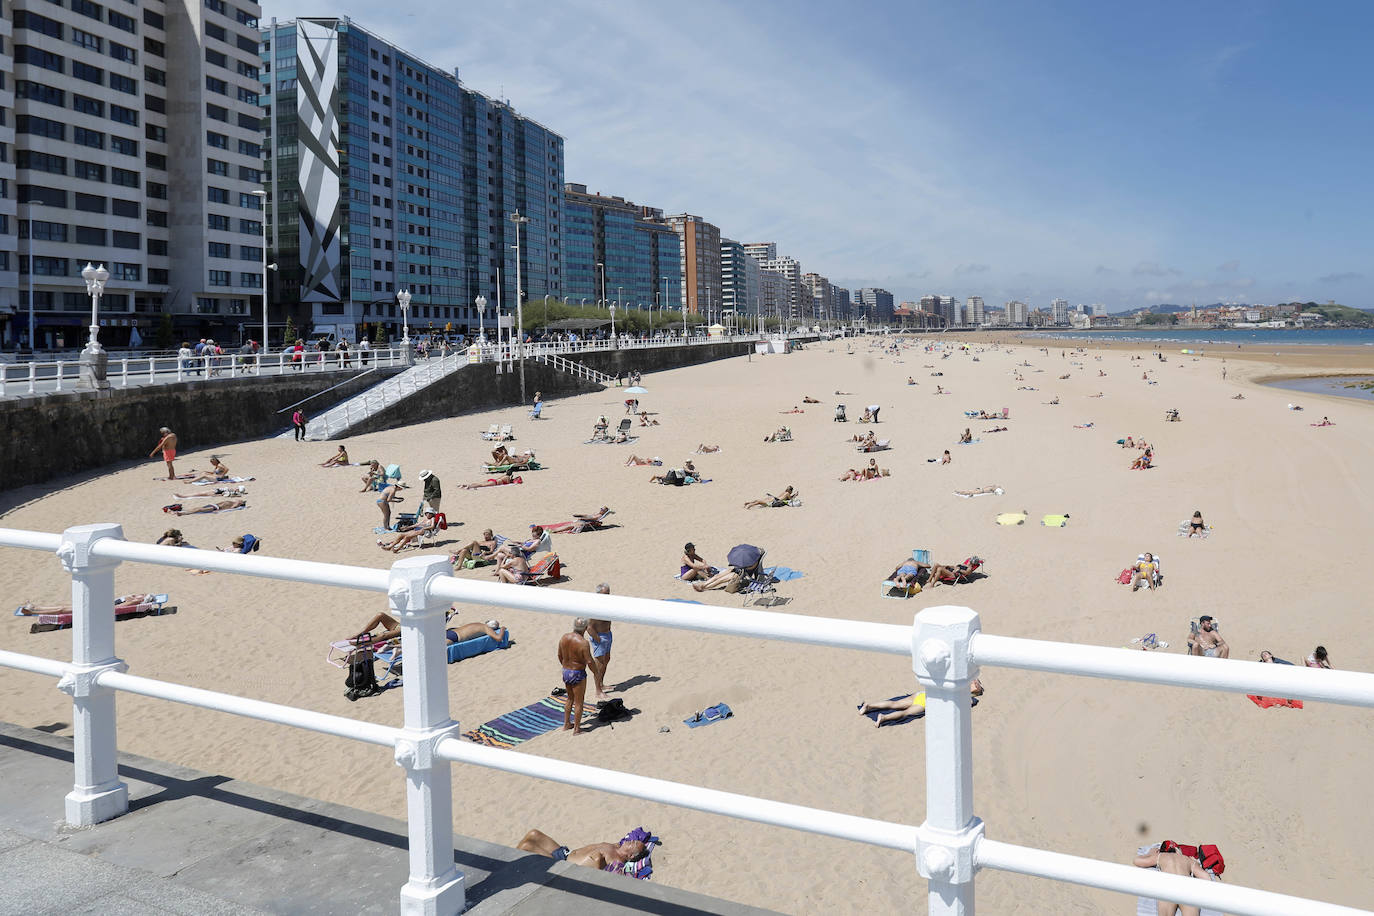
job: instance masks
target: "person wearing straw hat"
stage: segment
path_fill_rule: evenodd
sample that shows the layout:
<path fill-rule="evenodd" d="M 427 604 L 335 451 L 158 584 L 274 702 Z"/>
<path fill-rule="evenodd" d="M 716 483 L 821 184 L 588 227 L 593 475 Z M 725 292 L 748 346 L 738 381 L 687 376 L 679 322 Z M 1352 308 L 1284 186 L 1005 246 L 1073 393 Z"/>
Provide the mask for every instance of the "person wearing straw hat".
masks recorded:
<path fill-rule="evenodd" d="M 422 501 L 428 505 L 434 513 L 440 512 L 440 502 L 442 497 L 440 480 L 432 470 L 424 469 L 419 472 L 419 477 L 423 484 L 423 490 Z"/>

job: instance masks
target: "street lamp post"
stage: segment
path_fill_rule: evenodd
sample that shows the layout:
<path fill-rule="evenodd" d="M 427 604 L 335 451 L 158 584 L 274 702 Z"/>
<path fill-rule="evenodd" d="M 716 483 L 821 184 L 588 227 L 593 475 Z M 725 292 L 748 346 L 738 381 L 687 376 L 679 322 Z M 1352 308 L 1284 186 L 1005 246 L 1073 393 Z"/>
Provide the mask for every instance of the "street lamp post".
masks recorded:
<path fill-rule="evenodd" d="M 98 315 L 99 303 L 110 274 L 103 264 L 98 269 L 88 262 L 81 274 L 92 301 L 91 324 L 89 328 L 90 335 L 87 344 L 80 357 L 83 384 L 96 389 L 105 389 L 109 387 L 107 375 L 108 354 L 102 349 L 98 340 Z"/>
<path fill-rule="evenodd" d="M 484 322 L 484 314 L 487 300 L 484 296 L 479 294 L 474 301 L 479 313 L 479 347 L 485 345 Z"/>
<path fill-rule="evenodd" d="M 28 340 L 32 358 L 36 359 L 37 342 L 36 341 L 34 284 L 36 272 L 33 253 L 33 243 L 35 238 L 32 208 L 37 205 L 41 205 L 32 200 L 27 200 L 26 204 L 28 208 L 28 272 L 29 276 L 28 299 Z"/>
<path fill-rule="evenodd" d="M 410 340 L 408 334 L 408 312 L 412 296 L 409 290 L 400 290 L 395 295 L 403 317 L 403 336 L 402 340 L 403 356 L 404 364 L 410 364 L 412 360 L 412 352 Z"/>
<path fill-rule="evenodd" d="M 520 377 L 521 399 L 522 405 L 525 400 L 524 351 L 523 330 L 523 299 L 520 244 L 520 234 L 521 226 L 530 222 L 529 217 L 522 216 L 518 210 L 508 217 L 511 222 L 515 224 L 516 236 L 516 254 L 517 282 L 516 287 L 517 325 L 520 351 Z"/>
<path fill-rule="evenodd" d="M 615 331 L 615 316 L 616 308 L 615 304 L 611 304 L 607 307 L 609 308 L 611 323 L 611 335 L 614 347 L 618 348 L 618 340 Z"/>
<path fill-rule="evenodd" d="M 268 271 L 278 269 L 275 263 L 269 264 L 268 260 L 267 229 L 267 221 L 264 217 L 261 221 L 262 227 L 262 328 L 261 353 L 265 355 L 268 351 L 268 334 L 269 330 L 268 309 L 268 296 L 269 284 Z M 250 192 L 262 202 L 262 212 L 265 218 L 266 206 L 267 191 L 263 189 L 257 189 Z"/>

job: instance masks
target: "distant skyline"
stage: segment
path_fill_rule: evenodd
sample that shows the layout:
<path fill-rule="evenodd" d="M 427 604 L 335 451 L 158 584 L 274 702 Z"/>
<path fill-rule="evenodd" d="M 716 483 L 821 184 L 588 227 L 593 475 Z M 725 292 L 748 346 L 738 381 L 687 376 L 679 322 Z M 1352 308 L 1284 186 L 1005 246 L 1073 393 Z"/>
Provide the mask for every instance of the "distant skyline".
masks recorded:
<path fill-rule="evenodd" d="M 457 68 L 466 86 L 500 98 L 566 137 L 566 180 L 672 212 L 695 212 L 739 241 L 777 240 L 780 250 L 841 287 L 885 287 L 901 302 L 930 293 L 1044 305 L 1060 295 L 1073 303 L 1102 302 L 1113 312 L 1160 303 L 1327 301 L 1374 308 L 1374 173 L 1374 63 L 1364 46 L 1374 26 L 1374 5 L 1336 2 L 1316 6 L 1274 2 L 1160 3 L 1137 7 L 1083 2 L 946 4 L 884 2 L 845 8 L 812 2 L 658 4 L 583 0 L 534 7 L 489 3 L 454 7 L 431 0 L 400 0 L 382 13 L 361 4 L 264 2 L 263 17 L 344 16 L 445 69 Z"/>

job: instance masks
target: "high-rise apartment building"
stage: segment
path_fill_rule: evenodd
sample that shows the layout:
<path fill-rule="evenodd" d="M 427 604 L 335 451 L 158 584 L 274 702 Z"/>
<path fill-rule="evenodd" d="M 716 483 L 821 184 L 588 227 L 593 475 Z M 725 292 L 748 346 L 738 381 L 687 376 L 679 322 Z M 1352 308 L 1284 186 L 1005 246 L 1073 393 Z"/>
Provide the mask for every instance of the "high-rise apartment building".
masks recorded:
<path fill-rule="evenodd" d="M 273 25 L 262 33 L 264 78 L 268 81 L 269 257 L 280 265 L 271 306 L 298 315 L 298 320 L 351 337 L 380 323 L 397 336 L 403 327 L 395 294 L 404 288 L 412 294 L 409 326 L 475 330 L 480 322 L 473 302 L 479 294 L 488 299 L 488 322 L 499 300 L 508 312 L 516 301 L 517 266 L 525 300 L 564 294 L 561 262 L 564 156 L 562 137 L 497 100 L 462 86 L 456 72 L 446 72 L 345 19 L 301 19 Z M 517 212 L 529 222 L 512 222 Z"/>
<path fill-rule="evenodd" d="M 678 235 L 671 227 L 645 217 L 645 209 L 620 197 L 589 193 L 585 184 L 564 184 L 564 216 L 560 259 L 563 282 L 562 296 L 570 301 L 599 301 L 604 297 L 623 306 L 645 308 L 659 304 L 676 307 L 680 285 L 680 256 Z"/>
<path fill-rule="evenodd" d="M 828 279 L 813 272 L 804 274 L 802 278 L 803 287 L 809 291 L 813 299 L 815 316 L 822 319 L 829 320 L 834 317 L 834 304 L 832 288 Z"/>
<path fill-rule="evenodd" d="M 944 321 L 945 327 L 956 327 L 964 324 L 962 305 L 954 296 L 939 296 L 939 313 Z"/>
<path fill-rule="evenodd" d="M 983 298 L 979 296 L 970 296 L 966 298 L 965 305 L 966 320 L 969 325 L 976 327 L 983 326 L 986 322 L 986 316 L 984 302 Z"/>
<path fill-rule="evenodd" d="M 104 264 L 111 275 L 100 305 L 101 341 L 116 346 L 150 335 L 163 313 L 170 314 L 176 336 L 213 336 L 227 345 L 252 335 L 251 309 L 260 305 L 261 278 L 260 169 L 258 3 L 241 0 L 136 0 L 107 5 L 84 0 L 4 0 L 0 45 L 0 145 L 7 155 L 0 156 L 0 314 L 18 310 L 3 330 L 5 340 L 27 340 L 31 307 L 36 346 L 73 348 L 84 344 L 91 305 L 79 273 L 86 263 Z"/>
<path fill-rule="evenodd" d="M 832 285 L 831 290 L 835 318 L 839 320 L 849 320 L 851 316 L 851 297 L 849 289 Z"/>
<path fill-rule="evenodd" d="M 802 272 L 800 263 L 791 257 L 777 255 L 777 245 L 773 242 L 744 243 L 745 253 L 759 260 L 760 266 L 765 269 L 776 272 L 782 276 L 784 283 L 783 295 L 776 305 L 777 311 L 772 313 L 789 320 L 811 319 L 811 315 L 802 312 Z"/>
<path fill-rule="evenodd" d="M 1029 306 L 1026 303 L 1014 300 L 1006 304 L 1006 320 L 1008 324 L 1015 326 L 1024 325 L 1028 323 Z"/>
<path fill-rule="evenodd" d="M 894 304 L 894 298 L 891 292 L 880 288 L 862 288 L 857 293 L 858 299 L 863 305 L 870 321 L 880 323 L 889 323 L 893 320 Z"/>
<path fill-rule="evenodd" d="M 721 239 L 722 299 L 725 308 L 733 309 L 738 314 L 757 314 L 762 306 L 762 268 L 759 261 L 746 253 L 743 244 L 729 239 Z"/>
<path fill-rule="evenodd" d="M 1062 298 L 1057 298 L 1052 301 L 1050 310 L 1052 323 L 1056 325 L 1063 325 L 1068 323 L 1069 304 L 1067 300 Z"/>
<path fill-rule="evenodd" d="M 760 261 L 760 287 L 761 293 L 759 307 L 760 313 L 766 317 L 779 318 L 785 320 L 790 308 L 788 297 L 788 280 L 781 272 L 764 267 Z"/>
<path fill-rule="evenodd" d="M 684 213 L 666 217 L 664 221 L 675 229 L 679 237 L 681 270 L 680 303 L 689 312 L 713 317 L 721 307 L 721 237 L 719 228 L 697 216 Z"/>
<path fill-rule="evenodd" d="M 761 261 L 775 260 L 778 256 L 776 243 L 772 242 L 755 242 L 753 243 L 744 243 L 743 246 L 746 254 Z"/>

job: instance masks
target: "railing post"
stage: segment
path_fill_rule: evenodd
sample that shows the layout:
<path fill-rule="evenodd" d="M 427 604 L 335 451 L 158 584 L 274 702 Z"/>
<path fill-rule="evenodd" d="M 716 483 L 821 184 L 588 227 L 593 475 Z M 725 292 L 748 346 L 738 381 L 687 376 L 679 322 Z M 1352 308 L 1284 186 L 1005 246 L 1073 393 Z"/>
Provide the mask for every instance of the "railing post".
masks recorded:
<path fill-rule="evenodd" d="M 121 360 L 121 388 L 128 388 L 128 359 L 127 357 Z"/>
<path fill-rule="evenodd" d="M 115 524 L 89 524 L 66 529 L 56 555 L 72 578 L 73 644 L 72 670 L 61 678 L 57 687 L 73 697 L 74 760 L 75 777 L 72 791 L 65 798 L 66 821 L 73 826 L 91 826 L 128 812 L 128 786 L 118 780 L 115 704 L 114 691 L 98 685 L 98 676 L 109 670 L 125 671 L 126 666 L 115 656 L 114 639 L 115 614 L 114 571 L 120 561 L 91 556 L 91 547 L 102 538 L 125 539 L 120 525 Z"/>
<path fill-rule="evenodd" d="M 36 370 L 36 362 L 32 361 L 29 363 L 28 394 L 33 395 L 35 392 Z"/>
<path fill-rule="evenodd" d="M 451 566 L 443 556 L 421 556 L 398 560 L 391 568 L 388 595 L 392 614 L 400 621 L 402 654 L 406 668 L 403 686 L 404 736 L 397 740 L 394 760 L 406 769 L 410 875 L 399 896 L 402 916 L 436 916 L 461 913 L 465 907 L 465 878 L 454 864 L 453 844 L 451 763 L 434 753 L 439 741 L 457 734 L 458 724 L 450 718 L 447 674 L 446 601 L 428 596 L 430 580 L 451 574 Z"/>
<path fill-rule="evenodd" d="M 970 647 L 973 636 L 981 629 L 978 615 L 969 608 L 939 605 L 922 611 L 915 616 L 912 641 L 913 669 L 926 693 L 925 739 L 926 751 L 926 819 L 918 830 L 917 865 L 920 875 L 928 880 L 928 912 L 933 916 L 971 916 L 974 912 L 975 847 L 983 832 L 983 824 L 973 813 L 971 714 L 970 684 L 977 675 L 977 665 L 972 661 Z"/>

